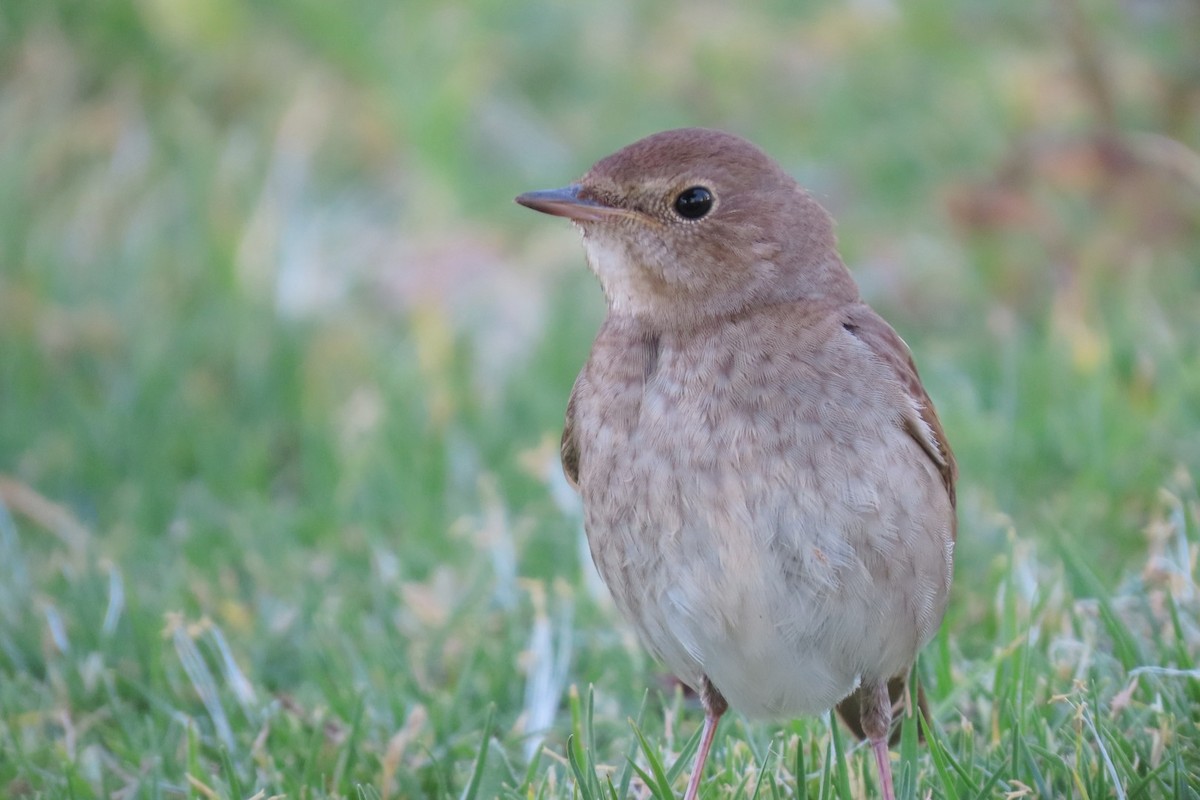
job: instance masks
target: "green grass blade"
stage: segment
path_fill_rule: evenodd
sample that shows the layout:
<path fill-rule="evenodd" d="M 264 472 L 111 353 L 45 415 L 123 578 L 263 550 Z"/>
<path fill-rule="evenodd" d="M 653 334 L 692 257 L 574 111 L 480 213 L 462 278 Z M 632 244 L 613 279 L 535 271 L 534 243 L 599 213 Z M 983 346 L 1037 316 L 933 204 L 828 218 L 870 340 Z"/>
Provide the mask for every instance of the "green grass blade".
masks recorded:
<path fill-rule="evenodd" d="M 938 731 L 930 724 L 918 706 L 916 712 L 938 782 L 946 800 L 959 800 L 960 796 L 957 787 L 955 777 L 951 772 L 950 759 L 944 747 Z M 962 774 L 961 779 L 969 781 L 966 776 Z"/>
<path fill-rule="evenodd" d="M 670 769 L 666 772 L 669 782 L 674 783 L 692 763 L 703 733 L 703 727 L 697 729 L 684 745 Z"/>
<path fill-rule="evenodd" d="M 796 788 L 795 792 L 796 800 L 807 800 L 808 796 L 807 775 L 804 754 L 804 742 L 802 737 L 797 737 L 797 741 L 796 750 L 793 767 L 793 772 L 796 782 Z"/>
<path fill-rule="evenodd" d="M 459 800 L 476 800 L 483 777 L 488 752 L 492 736 L 491 732 L 495 709 L 494 704 L 489 706 L 483 729 L 482 741 L 474 762 L 474 766 L 469 780 Z"/>
<path fill-rule="evenodd" d="M 625 763 L 620 774 L 619 783 L 618 797 L 624 798 L 629 796 L 629 789 L 633 774 L 632 768 L 638 747 L 638 740 L 636 736 L 631 741 L 625 757 Z M 628 724 L 635 730 L 642 725 L 649 694 L 647 689 L 643 694 L 636 719 L 628 720 Z"/>
<path fill-rule="evenodd" d="M 673 798 L 673 793 L 671 787 L 671 781 L 659 758 L 655 753 L 639 727 L 635 725 L 634 730 L 641 747 L 642 752 L 653 776 L 652 780 L 646 780 L 651 777 L 647 775 L 638 767 L 639 773 L 650 788 L 661 798 Z"/>
<path fill-rule="evenodd" d="M 853 800 L 850 788 L 848 771 L 850 767 L 846 754 L 844 737 L 835 711 L 829 711 L 829 718 L 834 761 L 831 771 L 838 800 Z"/>

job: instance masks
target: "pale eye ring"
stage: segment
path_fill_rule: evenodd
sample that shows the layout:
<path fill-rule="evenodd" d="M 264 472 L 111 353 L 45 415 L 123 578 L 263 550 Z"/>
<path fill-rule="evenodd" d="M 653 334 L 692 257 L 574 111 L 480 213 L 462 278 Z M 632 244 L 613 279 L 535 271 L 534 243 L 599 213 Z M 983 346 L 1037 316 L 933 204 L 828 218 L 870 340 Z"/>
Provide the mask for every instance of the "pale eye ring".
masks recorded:
<path fill-rule="evenodd" d="M 673 207 L 676 213 L 681 217 L 688 220 L 699 220 L 709 213 L 713 206 L 715 198 L 710 190 L 705 187 L 697 185 L 688 188 L 679 193 L 674 200 Z"/>

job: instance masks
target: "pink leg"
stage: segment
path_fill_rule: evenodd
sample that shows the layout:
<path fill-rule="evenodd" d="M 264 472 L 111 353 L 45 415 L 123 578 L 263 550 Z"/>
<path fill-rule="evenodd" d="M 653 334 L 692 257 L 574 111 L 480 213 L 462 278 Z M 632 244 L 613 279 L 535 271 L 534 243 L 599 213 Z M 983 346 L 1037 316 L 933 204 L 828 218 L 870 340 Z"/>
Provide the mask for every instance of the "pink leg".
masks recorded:
<path fill-rule="evenodd" d="M 887 737 L 880 739 L 873 739 L 871 743 L 878 769 L 883 796 L 883 800 L 895 800 L 895 796 L 891 771 L 889 751 Z"/>
<path fill-rule="evenodd" d="M 705 677 L 700 693 L 702 702 L 706 712 L 702 734 L 692 772 L 684 796 L 684 800 L 696 800 L 703 771 L 715 734 L 720 718 L 727 709 L 727 704 L 724 698 Z"/>
<path fill-rule="evenodd" d="M 886 681 L 880 681 L 876 685 L 863 687 L 867 690 L 861 693 L 863 729 L 871 743 L 877 765 L 883 800 L 896 800 L 890 765 L 889 738 L 892 716 L 892 706 Z"/>

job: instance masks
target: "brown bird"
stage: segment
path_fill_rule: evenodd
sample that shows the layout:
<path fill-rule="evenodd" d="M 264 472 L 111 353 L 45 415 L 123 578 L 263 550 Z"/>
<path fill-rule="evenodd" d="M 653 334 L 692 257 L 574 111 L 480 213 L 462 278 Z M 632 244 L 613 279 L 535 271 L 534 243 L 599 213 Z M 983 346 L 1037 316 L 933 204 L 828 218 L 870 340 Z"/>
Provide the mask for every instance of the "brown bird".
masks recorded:
<path fill-rule="evenodd" d="M 771 158 L 742 138 L 702 128 L 653 134 L 596 163 L 578 182 L 561 189 L 522 194 L 517 203 L 572 220 L 582 232 L 588 263 L 602 284 L 609 310 L 568 403 L 561 452 L 565 473 L 582 494 L 590 552 L 616 603 L 652 653 L 699 693 L 707 716 L 685 799 L 695 799 L 716 726 L 729 705 L 752 717 L 791 717 L 839 707 L 851 728 L 872 742 L 884 798 L 894 798 L 887 745 L 894 705 L 919 650 L 938 630 L 947 602 L 955 540 L 955 461 L 906 344 L 863 300 L 837 252 L 831 216 Z"/>

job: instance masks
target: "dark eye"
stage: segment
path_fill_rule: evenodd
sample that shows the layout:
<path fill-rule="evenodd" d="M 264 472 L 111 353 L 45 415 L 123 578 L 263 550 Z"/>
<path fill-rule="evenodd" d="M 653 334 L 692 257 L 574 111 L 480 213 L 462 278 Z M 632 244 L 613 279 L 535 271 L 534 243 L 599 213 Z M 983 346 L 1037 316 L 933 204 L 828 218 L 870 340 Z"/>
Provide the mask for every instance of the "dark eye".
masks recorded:
<path fill-rule="evenodd" d="M 683 218 L 693 220 L 702 218 L 711 210 L 714 200 L 712 193 L 707 189 L 701 186 L 695 186 L 684 190 L 676 198 L 674 202 L 674 209 Z"/>

